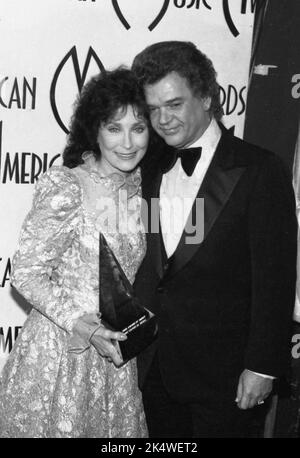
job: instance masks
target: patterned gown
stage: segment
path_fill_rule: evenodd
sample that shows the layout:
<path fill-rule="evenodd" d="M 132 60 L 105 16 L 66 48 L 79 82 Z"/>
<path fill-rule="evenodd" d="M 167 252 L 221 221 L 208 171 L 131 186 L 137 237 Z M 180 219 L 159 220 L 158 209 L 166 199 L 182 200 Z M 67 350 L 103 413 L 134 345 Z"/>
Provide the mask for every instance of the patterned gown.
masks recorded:
<path fill-rule="evenodd" d="M 85 164 L 72 169 L 63 166 L 53 167 L 40 178 L 35 189 L 33 205 L 23 225 L 18 249 L 13 259 L 12 272 L 12 284 L 33 306 L 2 372 L 0 380 L 0 437 L 72 438 L 77 437 L 146 437 L 147 431 L 141 397 L 137 384 L 136 360 L 132 360 L 120 368 L 99 355 L 86 336 L 72 329 L 75 323 L 94 326 L 99 323 L 99 280 L 99 231 L 103 232 L 130 281 L 134 281 L 135 274 L 145 254 L 145 237 L 140 218 L 140 169 L 133 172 L 125 184 L 121 175 L 116 174 L 101 178 L 96 170 L 94 157 L 88 157 Z M 127 188 L 128 200 L 120 199 L 120 195 Z"/>

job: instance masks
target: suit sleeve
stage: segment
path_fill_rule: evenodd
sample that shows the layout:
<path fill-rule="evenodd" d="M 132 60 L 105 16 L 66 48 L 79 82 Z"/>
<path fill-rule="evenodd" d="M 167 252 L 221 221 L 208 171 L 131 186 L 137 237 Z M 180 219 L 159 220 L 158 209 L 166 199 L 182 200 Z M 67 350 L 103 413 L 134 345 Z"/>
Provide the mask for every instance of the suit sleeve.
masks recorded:
<path fill-rule="evenodd" d="M 290 359 L 290 341 L 293 309 L 295 298 L 297 237 L 297 225 L 295 209 L 295 200 L 292 185 L 279 158 L 269 154 L 260 167 L 250 200 L 248 225 L 252 275 L 251 298 L 251 321 L 246 352 L 245 367 L 250 370 L 268 375 L 277 376 L 283 375 L 287 370 Z"/>

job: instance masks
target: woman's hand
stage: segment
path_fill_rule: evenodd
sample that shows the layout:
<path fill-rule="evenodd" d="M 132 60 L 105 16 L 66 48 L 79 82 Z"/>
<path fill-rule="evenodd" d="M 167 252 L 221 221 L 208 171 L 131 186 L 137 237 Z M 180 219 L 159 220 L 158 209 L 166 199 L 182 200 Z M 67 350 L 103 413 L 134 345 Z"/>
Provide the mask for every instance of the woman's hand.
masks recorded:
<path fill-rule="evenodd" d="M 123 359 L 120 353 L 118 345 L 118 341 L 123 341 L 127 339 L 126 335 L 120 332 L 111 331 L 102 324 L 100 326 L 92 336 L 90 339 L 91 344 L 95 347 L 97 351 L 102 357 L 107 358 L 111 361 L 117 366 L 119 366 L 123 363 Z"/>

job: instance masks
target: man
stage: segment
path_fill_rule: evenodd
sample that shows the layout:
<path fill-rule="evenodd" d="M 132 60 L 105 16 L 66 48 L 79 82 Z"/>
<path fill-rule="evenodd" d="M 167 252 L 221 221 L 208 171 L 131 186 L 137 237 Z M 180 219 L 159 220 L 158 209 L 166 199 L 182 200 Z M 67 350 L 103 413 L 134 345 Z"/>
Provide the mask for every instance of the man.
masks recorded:
<path fill-rule="evenodd" d="M 136 279 L 136 291 L 146 306 L 158 316 L 158 340 L 138 357 L 138 369 L 150 437 L 246 437 L 253 414 L 271 393 L 273 380 L 285 373 L 289 358 L 289 334 L 294 300 L 296 253 L 296 225 L 294 197 L 291 185 L 279 158 L 233 136 L 218 122 L 221 112 L 216 74 L 211 61 L 190 42 L 168 41 L 149 46 L 134 58 L 133 70 L 143 84 L 153 129 L 164 142 L 161 152 L 153 151 L 143 169 L 143 195 L 149 210 L 147 244 L 147 254 Z M 201 238 L 201 206 L 198 199 L 204 199 L 204 234 Z M 184 211 L 173 203 L 184 202 Z M 170 217 L 177 229 L 170 227 Z M 154 219 L 159 214 L 159 225 Z"/>

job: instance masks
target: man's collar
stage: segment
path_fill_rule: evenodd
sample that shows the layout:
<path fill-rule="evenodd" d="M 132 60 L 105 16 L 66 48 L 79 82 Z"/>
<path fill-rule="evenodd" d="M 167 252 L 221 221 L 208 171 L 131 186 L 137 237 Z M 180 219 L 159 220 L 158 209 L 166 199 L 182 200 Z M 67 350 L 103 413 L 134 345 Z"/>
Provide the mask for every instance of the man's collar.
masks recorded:
<path fill-rule="evenodd" d="M 194 147 L 201 147 L 204 152 L 207 150 L 212 151 L 210 150 L 215 150 L 221 136 L 221 130 L 217 122 L 213 116 L 208 126 L 200 138 L 196 140 L 193 144 L 192 144 L 187 148 Z"/>

